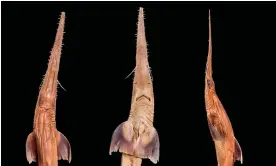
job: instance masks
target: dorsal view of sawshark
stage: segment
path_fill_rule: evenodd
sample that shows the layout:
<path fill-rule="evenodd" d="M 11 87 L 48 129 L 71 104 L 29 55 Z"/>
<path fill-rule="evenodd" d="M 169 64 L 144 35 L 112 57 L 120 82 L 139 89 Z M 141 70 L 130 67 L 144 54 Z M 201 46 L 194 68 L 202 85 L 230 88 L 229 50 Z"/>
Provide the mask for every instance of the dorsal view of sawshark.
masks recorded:
<path fill-rule="evenodd" d="M 28 135 L 26 143 L 26 155 L 28 163 L 37 162 L 39 166 L 58 166 L 58 160 L 62 159 L 64 160 L 68 160 L 69 164 L 71 161 L 71 147 L 69 142 L 65 136 L 61 132 L 57 130 L 56 125 L 56 121 L 55 117 L 56 111 L 56 102 L 57 94 L 58 76 L 59 68 L 61 53 L 62 43 L 64 31 L 65 18 L 65 14 L 66 13 L 62 12 L 60 18 L 58 29 L 56 35 L 55 41 L 53 46 L 49 60 L 48 67 L 43 81 L 40 89 L 36 105 L 34 118 L 33 125 L 33 131 Z"/>

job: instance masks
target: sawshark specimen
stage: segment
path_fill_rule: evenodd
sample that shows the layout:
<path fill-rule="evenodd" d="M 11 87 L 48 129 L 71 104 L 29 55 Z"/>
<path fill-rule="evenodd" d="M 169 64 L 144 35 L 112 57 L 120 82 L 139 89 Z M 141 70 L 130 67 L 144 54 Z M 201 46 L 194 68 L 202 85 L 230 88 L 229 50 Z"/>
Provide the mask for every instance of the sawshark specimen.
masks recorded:
<path fill-rule="evenodd" d="M 34 118 L 33 125 L 33 131 L 28 135 L 26 143 L 26 156 L 29 163 L 36 162 L 38 161 L 38 166 L 57 166 L 60 159 L 67 160 L 71 163 L 71 147 L 69 142 L 63 134 L 57 130 L 55 117 L 56 105 L 57 90 L 59 65 L 60 61 L 65 20 L 65 14 L 66 13 L 62 12 L 60 18 L 58 29 L 56 35 L 54 44 L 51 53 L 46 73 L 43 82 L 41 86 L 36 105 Z"/>
<path fill-rule="evenodd" d="M 215 145 L 217 160 L 218 166 L 233 166 L 234 162 L 238 159 L 243 164 L 243 159 L 242 150 L 239 144 L 234 135 L 231 123 L 223 106 L 216 93 L 215 88 L 215 84 L 212 77 L 212 52 L 211 29 L 211 22 L 210 9 L 209 11 L 209 46 L 207 62 L 206 66 L 205 85 L 205 103 L 207 115 L 208 126 L 213 140 Z"/>
<path fill-rule="evenodd" d="M 144 18 L 143 8 L 139 7 L 139 12 L 137 36 L 136 62 L 136 66 L 134 74 L 133 89 L 132 94 L 131 107 L 129 116 L 128 120 L 122 123 L 117 127 L 113 133 L 110 146 L 109 154 L 118 151 L 122 153 L 122 157 L 121 166 L 137 166 L 141 165 L 143 159 L 149 158 L 153 163 L 157 163 L 159 159 L 159 137 L 157 131 L 153 126 L 154 112 L 154 100 L 153 87 L 149 64 L 148 59 L 147 50 L 147 46 L 145 33 Z"/>

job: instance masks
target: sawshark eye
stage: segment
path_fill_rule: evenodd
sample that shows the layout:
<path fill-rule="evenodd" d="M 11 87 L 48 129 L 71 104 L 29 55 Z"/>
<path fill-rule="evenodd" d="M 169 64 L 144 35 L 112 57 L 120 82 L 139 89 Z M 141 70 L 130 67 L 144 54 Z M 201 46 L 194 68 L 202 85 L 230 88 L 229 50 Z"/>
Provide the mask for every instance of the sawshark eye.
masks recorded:
<path fill-rule="evenodd" d="M 211 86 L 211 82 L 208 78 L 207 80 L 207 83 L 209 87 Z"/>

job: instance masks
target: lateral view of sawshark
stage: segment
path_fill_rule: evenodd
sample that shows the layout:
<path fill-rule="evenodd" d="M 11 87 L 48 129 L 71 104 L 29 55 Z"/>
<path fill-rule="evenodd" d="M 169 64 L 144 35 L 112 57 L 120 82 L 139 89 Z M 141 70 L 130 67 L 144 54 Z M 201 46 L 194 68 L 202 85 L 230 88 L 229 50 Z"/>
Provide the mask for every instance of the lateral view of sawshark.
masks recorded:
<path fill-rule="evenodd" d="M 149 65 L 147 51 L 147 46 L 145 33 L 144 18 L 143 8 L 139 8 L 139 13 L 137 39 L 136 62 L 136 66 L 134 76 L 131 107 L 129 117 L 126 121 L 120 124 L 115 130 L 112 136 L 109 153 L 118 151 L 122 153 L 121 166 L 137 166 L 141 165 L 142 159 L 149 158 L 153 163 L 157 163 L 159 159 L 159 138 L 158 134 L 156 130 L 153 126 L 154 112 L 154 102 L 153 87 L 151 75 Z"/>
<path fill-rule="evenodd" d="M 212 77 L 212 52 L 211 29 L 211 22 L 210 9 L 209 11 L 209 49 L 206 67 L 205 84 L 205 103 L 207 115 L 208 126 L 215 145 L 218 166 L 233 166 L 234 162 L 238 159 L 243 164 L 243 159 L 242 150 L 236 138 L 235 138 L 231 123 L 223 106 L 216 93 L 215 89 L 215 85 L 214 81 Z"/>
<path fill-rule="evenodd" d="M 48 66 L 43 82 L 41 86 L 36 105 L 34 118 L 33 125 L 33 131 L 28 135 L 26 143 L 26 156 L 29 163 L 38 162 L 38 166 L 57 166 L 60 159 L 67 160 L 71 163 L 71 147 L 69 142 L 63 134 L 57 130 L 55 118 L 56 104 L 58 77 L 59 66 L 61 54 L 62 43 L 64 31 L 65 17 L 65 13 L 61 12 L 60 20 L 53 48 L 52 49 L 49 61 Z"/>

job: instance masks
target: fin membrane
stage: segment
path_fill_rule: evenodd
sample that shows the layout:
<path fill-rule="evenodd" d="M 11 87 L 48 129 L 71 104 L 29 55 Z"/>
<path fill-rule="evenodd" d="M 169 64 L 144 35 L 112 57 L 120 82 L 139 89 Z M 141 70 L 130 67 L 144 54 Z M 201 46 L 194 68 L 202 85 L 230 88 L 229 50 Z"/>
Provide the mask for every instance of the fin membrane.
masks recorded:
<path fill-rule="evenodd" d="M 235 139 L 235 146 L 234 157 L 234 161 L 238 160 L 239 161 L 240 161 L 242 165 L 243 163 L 243 157 L 242 150 L 236 138 Z"/>
<path fill-rule="evenodd" d="M 36 140 L 34 132 L 33 132 L 29 134 L 26 141 L 26 157 L 29 163 L 29 164 L 33 162 L 36 162 L 37 160 L 37 153 L 36 144 Z"/>
<path fill-rule="evenodd" d="M 152 162 L 156 164 L 158 162 L 159 158 L 159 151 L 160 145 L 158 133 L 154 127 L 149 127 L 149 129 L 143 134 L 139 137 L 138 138 L 137 145 L 135 149 L 134 156 L 136 156 L 142 158 L 149 158 Z"/>
<path fill-rule="evenodd" d="M 118 150 L 127 154 L 132 154 L 134 150 L 133 147 L 132 143 L 132 139 L 134 135 L 133 126 L 131 123 L 127 122 L 123 122 L 117 127 L 113 133 L 110 147 L 109 154 L 111 155 L 112 152 L 117 152 Z"/>
<path fill-rule="evenodd" d="M 208 125 L 211 135 L 214 140 L 221 140 L 225 135 L 223 128 L 223 127 L 220 122 L 218 117 L 216 116 L 218 115 L 212 114 L 211 114 L 207 116 Z"/>
<path fill-rule="evenodd" d="M 72 158 L 71 147 L 69 141 L 67 139 L 61 132 L 57 131 L 56 134 L 57 132 L 57 142 L 58 158 L 60 160 L 68 160 L 69 164 L 70 163 Z"/>

